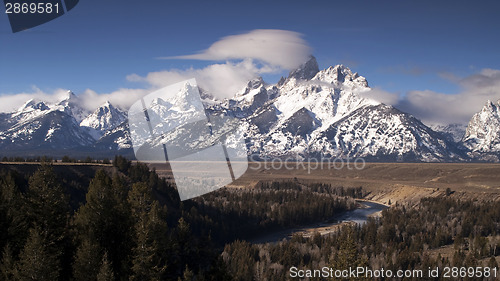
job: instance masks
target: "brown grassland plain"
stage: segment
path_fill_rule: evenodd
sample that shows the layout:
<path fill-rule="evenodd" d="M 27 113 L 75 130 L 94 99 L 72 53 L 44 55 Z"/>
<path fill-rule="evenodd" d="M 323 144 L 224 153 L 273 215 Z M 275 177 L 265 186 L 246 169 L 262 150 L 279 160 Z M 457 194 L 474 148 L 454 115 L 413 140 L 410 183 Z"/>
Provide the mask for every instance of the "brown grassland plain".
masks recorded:
<path fill-rule="evenodd" d="M 345 165 L 341 168 L 327 163 L 301 163 L 289 162 L 285 168 L 284 163 L 258 162 L 250 162 L 247 170 L 244 175 L 228 186 L 234 188 L 252 188 L 260 182 L 283 181 L 296 179 L 303 183 L 325 183 L 333 186 L 354 187 L 361 187 L 369 194 L 364 198 L 386 204 L 395 202 L 414 204 L 424 197 L 433 197 L 445 195 L 447 191 L 451 191 L 450 196 L 467 199 L 488 200 L 500 200 L 500 164 L 488 163 L 365 163 L 364 167 L 361 163 Z M 172 173 L 163 165 L 152 165 L 160 175 L 168 176 Z"/>

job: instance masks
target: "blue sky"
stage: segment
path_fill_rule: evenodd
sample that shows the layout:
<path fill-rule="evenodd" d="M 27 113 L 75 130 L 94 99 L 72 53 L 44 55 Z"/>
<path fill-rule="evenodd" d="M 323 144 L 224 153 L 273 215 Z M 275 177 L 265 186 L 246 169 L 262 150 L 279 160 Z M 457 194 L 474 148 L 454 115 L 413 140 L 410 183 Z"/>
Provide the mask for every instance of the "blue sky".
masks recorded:
<path fill-rule="evenodd" d="M 494 1 L 240 1 L 148 1 L 111 0 L 107 1 L 81 1 L 74 9 L 58 19 L 27 31 L 11 33 L 6 13 L 0 14 L 0 96 L 34 92 L 34 87 L 47 94 L 60 89 L 70 89 L 78 94 L 90 89 L 96 93 L 109 93 L 124 88 L 129 89 L 142 88 L 144 84 L 127 79 L 132 73 L 144 78 L 149 73 L 175 69 L 179 70 L 204 68 L 211 64 L 224 62 L 173 59 L 161 60 L 156 58 L 194 54 L 208 48 L 215 42 L 226 36 L 244 34 L 257 29 L 280 29 L 299 33 L 311 48 L 321 68 L 341 63 L 366 77 L 371 86 L 399 96 L 403 99 L 394 103 L 424 119 L 422 105 L 403 100 L 406 95 L 416 93 L 458 96 L 464 94 L 471 84 L 463 84 L 488 69 L 500 70 L 499 3 Z M 263 75 L 270 82 L 275 82 L 282 75 L 286 75 L 289 71 L 282 68 L 280 72 Z M 496 82 L 496 71 L 492 78 Z"/>

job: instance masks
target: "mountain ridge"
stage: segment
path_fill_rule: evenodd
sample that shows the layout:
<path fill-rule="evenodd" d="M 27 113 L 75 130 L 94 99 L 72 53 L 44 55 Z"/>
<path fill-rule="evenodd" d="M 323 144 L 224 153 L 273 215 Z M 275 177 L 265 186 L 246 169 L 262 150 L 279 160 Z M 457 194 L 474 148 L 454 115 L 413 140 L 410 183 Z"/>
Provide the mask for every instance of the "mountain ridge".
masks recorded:
<path fill-rule="evenodd" d="M 394 107 L 369 98 L 370 89 L 367 79 L 342 64 L 319 70 L 317 60 L 311 56 L 309 60 L 275 84 L 266 84 L 261 77 L 252 80 L 231 99 L 217 100 L 203 89 L 199 90 L 206 113 L 237 118 L 246 137 L 248 153 L 253 159 L 288 158 L 303 160 L 313 157 L 320 159 L 359 157 L 373 161 L 420 162 L 489 161 L 499 161 L 500 145 L 500 132 L 494 128 L 500 128 L 500 103 L 488 102 L 482 111 L 473 116 L 462 139 L 458 141 L 461 130 L 459 126 L 428 127 L 410 114 L 401 111 Z M 64 99 L 52 104 L 43 101 L 29 100 L 16 111 L 2 114 L 0 125 L 0 148 L 11 153 L 34 153 L 37 149 L 57 154 L 75 152 L 112 156 L 117 153 L 131 154 L 132 143 L 127 113 L 107 102 L 91 112 L 79 106 L 80 98 L 69 91 Z M 163 118 L 173 112 L 186 120 L 196 119 L 192 92 L 188 88 L 171 100 L 157 100 L 151 118 Z"/>

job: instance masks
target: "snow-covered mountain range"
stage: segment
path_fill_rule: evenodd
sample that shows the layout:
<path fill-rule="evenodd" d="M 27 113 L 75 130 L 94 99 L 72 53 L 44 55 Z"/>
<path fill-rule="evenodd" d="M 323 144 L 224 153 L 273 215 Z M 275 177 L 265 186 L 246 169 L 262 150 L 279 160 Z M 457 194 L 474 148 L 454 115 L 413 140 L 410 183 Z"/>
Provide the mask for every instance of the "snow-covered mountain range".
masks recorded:
<path fill-rule="evenodd" d="M 111 140 L 109 135 L 125 126 L 127 118 L 125 112 L 113 106 L 107 102 L 91 113 L 80 106 L 81 102 L 78 97 L 69 91 L 67 96 L 59 102 L 50 104 L 43 101 L 29 100 L 16 111 L 9 113 L 2 113 L 0 121 L 0 147 L 3 155 L 36 155 L 47 154 L 52 155 L 72 154 L 76 152 L 99 155 L 95 149 L 105 147 L 109 150 L 130 149 L 130 140 L 120 142 L 122 136 L 126 135 L 127 127 L 122 133 Z"/>
<path fill-rule="evenodd" d="M 308 61 L 275 84 L 267 84 L 260 78 L 249 81 L 247 86 L 230 99 L 218 100 L 200 88 L 204 106 L 208 114 L 233 117 L 240 121 L 239 129 L 244 131 L 249 155 L 254 159 L 263 159 L 276 157 L 308 160 L 315 159 L 359 157 L 375 161 L 470 161 L 477 160 L 498 161 L 500 153 L 500 104 L 488 102 L 480 112 L 473 116 L 466 130 L 461 124 L 428 127 L 412 115 L 370 98 L 370 88 L 366 79 L 342 64 L 319 71 L 315 57 Z M 66 98 L 56 103 L 51 104 L 41 101 L 30 100 L 13 113 L 0 113 L 0 154 L 48 154 L 61 155 L 74 153 L 112 156 L 117 153 L 130 154 L 132 146 L 131 136 L 126 111 L 115 107 L 107 102 L 94 111 L 89 111 L 80 107 L 79 97 L 69 92 Z M 188 115 L 192 102 L 186 102 L 190 95 L 179 93 L 176 100 L 168 101 L 158 99 L 153 118 L 162 118 L 162 114 L 172 114 L 173 109 L 184 118 L 196 118 Z"/>

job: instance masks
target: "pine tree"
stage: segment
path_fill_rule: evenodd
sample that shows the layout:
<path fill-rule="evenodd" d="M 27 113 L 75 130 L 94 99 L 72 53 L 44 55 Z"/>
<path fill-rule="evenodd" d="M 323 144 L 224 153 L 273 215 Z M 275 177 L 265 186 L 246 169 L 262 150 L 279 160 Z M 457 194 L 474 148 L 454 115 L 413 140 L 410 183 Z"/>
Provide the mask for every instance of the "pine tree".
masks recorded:
<path fill-rule="evenodd" d="M 16 257 L 23 247 L 26 240 L 29 228 L 23 211 L 24 209 L 24 197 L 16 183 L 15 176 L 11 171 L 0 178 L 0 229 L 2 230 L 0 233 L 0 249 L 3 249 L 8 243 L 10 249 Z"/>
<path fill-rule="evenodd" d="M 133 186 L 128 198 L 132 211 L 132 213 L 136 221 L 135 226 L 136 245 L 133 251 L 134 255 L 133 260 L 132 274 L 130 280 L 161 280 L 166 268 L 166 258 L 163 256 L 169 251 L 166 247 L 167 231 L 167 226 L 165 221 L 161 214 L 158 201 L 153 201 L 149 187 L 144 183 L 136 183 Z"/>
<path fill-rule="evenodd" d="M 3 249 L 4 247 L 8 242 L 8 231 L 5 231 L 9 228 L 10 224 L 9 215 L 8 215 L 10 208 L 10 196 L 6 195 L 4 195 L 4 189 L 5 189 L 9 188 L 8 183 L 4 182 L 3 178 L 0 178 L 0 229 L 5 230 L 0 232 L 0 249 Z"/>
<path fill-rule="evenodd" d="M 49 251 L 48 242 L 46 236 L 47 234 L 43 233 L 40 228 L 36 227 L 30 229 L 30 233 L 24 248 L 19 256 L 19 260 L 16 272 L 17 278 L 20 281 L 36 280 L 45 281 L 51 281 L 58 280 L 59 277 L 60 265 L 58 257 Z"/>
<path fill-rule="evenodd" d="M 117 167 L 119 171 L 126 173 L 130 167 L 131 166 L 131 162 L 126 159 L 125 157 L 118 155 L 116 155 L 113 162 L 113 166 Z"/>
<path fill-rule="evenodd" d="M 78 211 L 75 218 L 75 223 L 80 236 L 81 241 L 87 240 L 95 242 L 97 245 L 108 253 L 108 257 L 113 267 L 113 271 L 118 278 L 127 275 L 127 271 L 129 267 L 129 262 L 128 258 L 130 254 L 131 244 L 130 230 L 131 228 L 131 221 L 128 204 L 123 197 L 126 193 L 121 181 L 113 182 L 104 170 L 99 170 L 90 184 L 88 192 L 86 196 L 86 204 L 81 207 Z"/>
<path fill-rule="evenodd" d="M 50 164 L 43 163 L 39 169 L 30 177 L 28 188 L 23 205 L 23 218 L 26 225 L 35 230 L 35 233 L 30 233 L 32 239 L 31 243 L 39 242 L 43 242 L 38 250 L 46 251 L 47 263 L 52 265 L 55 268 L 44 268 L 45 271 L 51 270 L 59 275 L 63 260 L 62 258 L 69 248 L 70 244 L 67 232 L 67 228 L 69 219 L 69 202 L 60 183 Z M 29 245 L 29 239 L 23 250 L 26 255 L 26 245 Z M 40 241 L 36 240 L 41 236 Z M 33 251 L 35 249 L 29 248 Z M 25 259 L 29 258 L 25 256 Z"/>
<path fill-rule="evenodd" d="M 352 225 L 347 227 L 345 227 L 341 230 L 340 241 L 340 247 L 333 260 L 332 265 L 333 268 L 343 270 L 360 266 L 362 267 L 367 265 L 368 261 L 363 257 L 360 254 L 357 247 L 357 242 L 355 229 Z M 364 280 L 362 279 L 355 279 L 358 280 Z"/>
<path fill-rule="evenodd" d="M 74 281 L 85 281 L 96 278 L 102 261 L 101 256 L 102 251 L 101 247 L 92 241 L 84 239 L 78 248 L 75 255 L 75 261 L 73 265 L 73 275 Z"/>
<path fill-rule="evenodd" d="M 64 245 L 63 242 L 66 237 L 66 228 L 68 224 L 69 212 L 69 202 L 51 166 L 47 164 L 43 164 L 33 175 L 29 181 L 29 188 L 27 194 L 27 201 L 25 213 L 28 221 L 31 227 L 35 226 L 39 227 L 46 237 L 50 246 L 49 250 L 59 257 L 62 253 Z"/>
<path fill-rule="evenodd" d="M 194 273 L 190 270 L 188 266 L 186 266 L 186 268 L 183 273 L 183 276 L 182 281 L 190 281 L 194 280 Z"/>
<path fill-rule="evenodd" d="M 129 192 L 128 201 L 130 205 L 132 214 L 135 220 L 141 220 L 141 214 L 145 214 L 149 212 L 153 199 L 149 190 L 148 186 L 144 183 L 135 183 L 132 187 L 131 191 Z"/>
<path fill-rule="evenodd" d="M 97 281 L 114 281 L 115 277 L 113 272 L 113 268 L 111 262 L 109 261 L 107 252 L 104 253 L 104 254 L 99 272 L 97 276 Z"/>
<path fill-rule="evenodd" d="M 15 265 L 12 251 L 9 246 L 8 244 L 7 244 L 2 254 L 2 260 L 0 264 L 0 274 L 1 280 L 14 280 L 15 269 Z"/>

